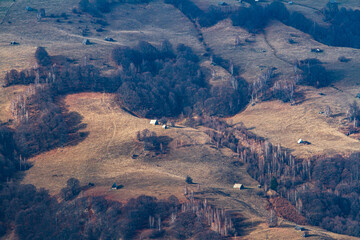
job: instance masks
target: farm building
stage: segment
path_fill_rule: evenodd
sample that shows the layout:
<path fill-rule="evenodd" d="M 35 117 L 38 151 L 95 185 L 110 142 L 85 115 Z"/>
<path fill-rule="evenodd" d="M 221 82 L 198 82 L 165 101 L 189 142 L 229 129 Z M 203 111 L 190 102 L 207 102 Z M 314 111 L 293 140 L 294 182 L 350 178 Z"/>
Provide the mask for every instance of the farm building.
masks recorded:
<path fill-rule="evenodd" d="M 158 125 L 158 121 L 156 120 L 150 120 L 150 124 L 153 125 Z"/>
<path fill-rule="evenodd" d="M 83 45 L 89 45 L 90 43 L 91 42 L 87 39 L 84 39 L 82 42 Z"/>
<path fill-rule="evenodd" d="M 244 188 L 243 184 L 239 184 L 235 183 L 233 187 L 235 189 L 244 189 Z"/>
<path fill-rule="evenodd" d="M 310 145 L 311 143 L 309 141 L 305 141 L 301 139 L 300 139 L 296 142 L 299 144 Z"/>

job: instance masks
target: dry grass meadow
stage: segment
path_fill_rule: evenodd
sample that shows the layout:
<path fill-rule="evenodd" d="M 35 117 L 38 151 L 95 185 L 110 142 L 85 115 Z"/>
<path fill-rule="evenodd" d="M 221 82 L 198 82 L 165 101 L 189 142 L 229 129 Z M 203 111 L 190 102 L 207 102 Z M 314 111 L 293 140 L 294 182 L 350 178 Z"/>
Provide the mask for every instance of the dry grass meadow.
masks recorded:
<path fill-rule="evenodd" d="M 79 179 L 85 185 L 89 182 L 94 182 L 96 187 L 86 191 L 84 195 L 105 195 L 109 198 L 121 201 L 143 194 L 164 198 L 175 195 L 184 201 L 183 195 L 186 175 L 191 176 L 196 184 L 200 184 L 200 191 L 195 184 L 188 187 L 194 191 L 196 196 L 207 199 L 214 203 L 227 209 L 239 210 L 244 216 L 262 218 L 265 214 L 265 199 L 261 198 L 256 195 L 258 183 L 249 177 L 244 166 L 234 169 L 233 165 L 234 159 L 231 152 L 224 149 L 212 149 L 207 135 L 200 130 L 179 126 L 165 130 L 158 126 L 152 126 L 147 119 L 140 119 L 129 114 L 113 104 L 112 95 L 97 93 L 83 93 L 70 95 L 65 98 L 65 103 L 70 111 L 78 112 L 83 118 L 82 122 L 88 126 L 82 131 L 91 133 L 86 139 L 75 146 L 67 146 L 63 148 L 58 148 L 30 159 L 33 165 L 26 173 L 21 183 L 27 183 L 50 190 L 51 194 L 56 194 L 65 186 L 67 179 L 74 177 Z M 136 133 L 146 128 L 156 132 L 158 136 L 167 136 L 173 139 L 170 145 L 168 153 L 156 156 L 143 151 L 143 145 L 136 140 Z M 225 174 L 229 174 L 243 183 L 249 189 L 239 192 L 232 189 L 232 184 L 224 180 Z M 110 189 L 113 182 L 124 185 L 124 188 L 116 191 Z M 182 141 L 182 146 L 176 147 L 176 140 Z M 140 156 L 133 160 L 133 154 Z"/>
<path fill-rule="evenodd" d="M 91 23 L 92 19 L 88 14 L 78 15 L 71 12 L 72 8 L 77 6 L 78 0 L 63 0 L 60 5 L 57 1 L 29 1 L 19 0 L 14 3 L 0 27 L 0 45 L 1 53 L 0 76 L 4 76 L 5 72 L 12 68 L 22 69 L 34 66 L 34 61 L 30 61 L 37 47 L 42 46 L 46 48 L 50 55 L 61 55 L 82 63 L 86 55 L 89 62 L 105 69 L 112 69 L 108 64 L 111 50 L 116 46 L 133 46 L 142 39 L 158 46 L 163 40 L 168 39 L 174 44 L 183 43 L 191 46 L 199 55 L 204 52 L 202 45 L 197 41 L 196 32 L 191 23 L 177 10 L 170 5 L 163 4 L 159 1 L 154 1 L 149 4 L 138 5 L 122 4 L 113 9 L 113 13 L 106 16 L 110 25 L 105 27 L 103 32 L 96 32 L 100 25 Z M 56 22 L 56 18 L 47 17 L 38 22 L 35 12 L 26 12 L 25 7 L 29 5 L 34 8 L 45 8 L 47 16 L 53 14 L 58 16 L 64 13 L 68 14 L 68 19 L 60 18 L 60 22 Z M 92 44 L 83 46 L 82 39 L 89 39 Z M 87 27 L 89 31 L 88 36 L 82 36 L 82 30 Z M 116 42 L 103 41 L 106 36 L 112 37 Z M 21 45 L 10 45 L 10 41 L 18 41 Z M 160 16 L 154 20 L 153 15 Z"/>
<path fill-rule="evenodd" d="M 188 185 L 189 191 L 193 190 L 195 197 L 205 198 L 217 206 L 231 211 L 240 213 L 245 219 L 247 226 L 244 230 L 244 236 L 236 239 L 285 239 L 289 236 L 294 239 L 302 239 L 302 234 L 294 230 L 294 224 L 285 221 L 281 222 L 280 227 L 271 229 L 264 223 L 266 216 L 266 199 L 258 196 L 257 182 L 252 179 L 246 172 L 245 166 L 234 168 L 232 153 L 226 149 L 215 149 L 206 144 L 210 139 L 200 130 L 179 126 L 165 130 L 158 126 L 151 126 L 148 120 L 135 117 L 113 105 L 112 100 L 112 95 L 97 93 L 82 93 L 66 96 L 65 101 L 69 111 L 75 111 L 84 117 L 82 122 L 88 125 L 83 131 L 90 132 L 89 136 L 82 142 L 74 146 L 68 146 L 50 151 L 30 159 L 33 165 L 26 173 L 22 182 L 47 189 L 53 194 L 58 194 L 59 190 L 66 184 L 66 180 L 71 177 L 77 177 L 83 185 L 91 182 L 95 183 L 95 187 L 83 192 L 82 196 L 90 196 L 104 195 L 109 199 L 125 202 L 130 198 L 144 194 L 154 196 L 161 199 L 174 195 L 181 200 L 185 200 L 183 193 L 186 175 L 190 175 L 197 184 Z M 155 132 L 160 136 L 167 136 L 173 139 L 168 154 L 156 156 L 146 153 L 136 139 L 136 132 L 146 128 Z M 356 239 L 350 237 L 334 234 L 315 227 L 308 227 L 313 239 Z M 226 181 L 231 176 L 245 185 L 246 189 L 240 191 L 232 189 L 232 184 Z M 125 186 L 119 190 L 110 190 L 113 181 Z M 175 140 L 181 140 L 184 146 L 176 147 Z M 140 155 L 135 159 L 131 158 L 133 154 Z M 200 190 L 196 187 L 200 183 Z"/>
<path fill-rule="evenodd" d="M 247 226 L 243 237 L 235 239 L 302 239 L 302 234 L 294 230 L 294 224 L 283 221 L 280 228 L 268 228 L 265 222 L 267 200 L 259 195 L 258 183 L 247 174 L 245 166 L 234 167 L 233 153 L 226 149 L 216 149 L 209 143 L 210 139 L 202 130 L 179 126 L 165 130 L 158 126 L 151 126 L 148 119 L 142 119 L 131 115 L 115 105 L 111 94 L 93 93 L 81 93 L 64 96 L 63 100 L 68 110 L 79 113 L 86 128 L 81 130 L 89 134 L 84 140 L 76 145 L 57 148 L 28 160 L 34 165 L 23 175 L 22 183 L 33 184 L 37 187 L 49 190 L 51 194 L 57 195 L 71 177 L 78 178 L 83 186 L 92 181 L 96 185 L 81 195 L 104 195 L 110 199 L 121 201 L 144 194 L 163 199 L 175 194 L 180 200 L 185 200 L 183 193 L 187 174 L 199 185 L 188 185 L 189 189 L 194 191 L 195 197 L 205 198 L 217 206 L 240 213 L 244 216 Z M 276 67 L 281 79 L 292 77 L 291 60 L 315 57 L 309 50 L 314 46 L 324 49 L 324 53 L 316 56 L 334 71 L 334 86 L 321 89 L 302 87 L 298 89 L 306 99 L 294 106 L 276 101 L 271 101 L 249 106 L 242 112 L 230 118 L 235 123 L 242 122 L 255 133 L 270 140 L 274 144 L 279 143 L 292 151 L 295 156 L 304 157 L 326 154 L 345 153 L 358 150 L 360 145 L 358 140 L 345 136 L 340 130 L 346 108 L 359 90 L 357 86 L 359 72 L 360 50 L 328 47 L 316 42 L 309 36 L 279 23 L 273 23 L 266 30 L 266 34 L 253 36 L 243 29 L 232 26 L 228 19 L 210 28 L 201 29 L 205 40 L 215 53 L 243 67 L 243 77 L 251 83 L 268 67 Z M 168 38 L 173 44 L 184 43 L 190 46 L 200 55 L 205 52 L 202 45 L 197 39 L 197 33 L 192 24 L 181 12 L 159 0 L 140 5 L 122 4 L 106 16 L 109 23 L 104 32 L 97 32 L 98 25 L 91 23 L 91 16 L 72 14 L 71 9 L 77 5 L 78 0 L 50 1 L 33 1 L 17 0 L 13 4 L 9 1 L 0 1 L 0 19 L 4 20 L 0 27 L 0 80 L 12 67 L 19 70 L 34 66 L 33 55 L 37 46 L 45 46 L 50 55 L 64 56 L 81 63 L 86 55 L 89 62 L 107 71 L 115 68 L 108 64 L 110 50 L 119 45 L 133 46 L 141 39 L 156 45 Z M 143 145 L 136 140 L 136 133 L 145 128 L 173 139 L 166 154 L 156 156 L 143 151 Z M 11 99 L 27 87 L 15 86 L 0 89 L 0 121 L 5 122 L 11 117 L 9 107 Z M 61 19 L 60 23 L 53 18 L 45 18 L 39 23 L 36 19 L 36 13 L 24 10 L 27 5 L 36 8 L 45 7 L 47 15 L 66 12 L 68 19 Z M 215 76 L 209 82 L 214 85 L 228 81 L 228 72 L 218 66 L 211 66 L 209 61 L 202 61 L 202 65 L 215 71 Z M 318 228 L 310 227 L 312 239 L 354 239 L 330 233 Z M 244 184 L 246 189 L 239 191 L 231 189 L 233 179 Z M 328 104 L 334 115 L 328 118 L 319 113 Z M 313 143 L 307 146 L 300 146 L 295 143 L 300 137 Z M 195 0 L 204 9 L 208 3 L 217 4 L 217 1 Z M 352 58 L 349 63 L 341 63 L 336 60 L 340 55 Z M 113 181 L 125 187 L 116 191 L 110 189 Z M 240 36 L 243 46 L 234 47 L 235 36 Z M 298 44 L 290 46 L 287 42 L 288 37 L 295 37 Z M 105 36 L 113 37 L 117 42 L 107 42 L 103 40 Z M 85 46 L 81 44 L 83 39 L 88 39 L 94 44 Z M 88 26 L 89 36 L 84 37 L 81 33 Z M 21 45 L 11 46 L 10 41 L 17 41 Z M 245 43 L 245 39 L 252 39 L 254 43 Z M 294 1 L 309 4 L 308 0 Z M 342 5 L 354 3 L 344 0 Z M 177 146 L 176 141 L 182 142 L 182 146 Z M 133 154 L 140 155 L 134 159 Z M 320 91 L 326 95 L 320 96 Z"/>
<path fill-rule="evenodd" d="M 231 118 L 235 124 L 241 121 L 256 134 L 267 138 L 274 144 L 280 144 L 290 150 L 298 157 L 309 157 L 317 155 L 331 155 L 337 153 L 345 154 L 360 149 L 360 142 L 356 139 L 346 136 L 341 130 L 343 126 L 348 105 L 354 101 L 360 101 L 354 97 L 360 92 L 359 79 L 360 50 L 349 48 L 340 48 L 327 46 L 315 41 L 310 36 L 283 24 L 275 21 L 265 29 L 265 33 L 253 36 L 243 29 L 232 26 L 230 20 L 224 20 L 213 27 L 202 29 L 206 41 L 215 53 L 241 66 L 243 71 L 242 76 L 249 82 L 256 80 L 261 74 L 263 69 L 274 66 L 279 79 L 293 79 L 293 68 L 291 63 L 297 60 L 309 58 L 318 58 L 331 73 L 333 81 L 333 86 L 320 89 L 309 87 L 298 87 L 297 92 L 304 96 L 303 100 L 298 100 L 297 104 L 293 106 L 287 103 L 282 103 L 278 101 L 270 101 L 258 103 L 254 106 L 249 105 L 246 110 Z M 326 106 L 330 106 L 333 113 L 331 117 L 326 117 L 318 112 L 323 112 Z M 305 139 L 313 143 L 307 146 L 299 145 L 295 142 L 300 138 Z M 352 59 L 347 63 L 342 63 L 337 60 L 341 55 Z M 310 52 L 313 47 L 324 49 L 324 53 L 316 54 Z M 235 36 L 239 36 L 244 45 L 234 46 Z M 298 43 L 292 45 L 287 42 L 290 37 Z M 245 42 L 245 39 L 252 39 L 252 43 Z M 326 95 L 318 95 L 322 92 Z"/>

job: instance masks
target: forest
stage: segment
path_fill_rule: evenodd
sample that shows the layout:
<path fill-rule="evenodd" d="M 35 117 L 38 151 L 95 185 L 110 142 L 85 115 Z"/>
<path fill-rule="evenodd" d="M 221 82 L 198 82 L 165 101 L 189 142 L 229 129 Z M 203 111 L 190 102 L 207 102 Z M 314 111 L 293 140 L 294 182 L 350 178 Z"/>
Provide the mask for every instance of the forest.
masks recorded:
<path fill-rule="evenodd" d="M 14 230 L 20 239 L 133 239 L 138 237 L 154 239 L 159 237 L 164 238 L 187 239 L 192 238 L 198 240 L 211 239 L 215 240 L 233 234 L 237 222 L 232 223 L 230 215 L 202 201 L 191 199 L 181 205 L 174 195 L 165 200 L 158 200 L 154 197 L 142 196 L 131 199 L 125 204 L 115 201 L 107 200 L 103 197 L 76 197 L 84 187 L 80 187 L 78 179 L 69 179 L 62 193 L 72 192 L 72 194 L 63 194 L 60 201 L 53 197 L 44 189 L 37 189 L 32 185 L 6 184 L 0 191 L 0 236 L 4 235 L 8 230 Z"/>
<path fill-rule="evenodd" d="M 360 178 L 360 153 L 354 153 L 348 157 L 344 157 L 339 155 L 332 157 L 315 157 L 312 159 L 297 159 L 279 145 L 275 147 L 269 142 L 251 133 L 243 125 L 231 126 L 224 121 L 214 117 L 203 117 L 192 120 L 192 127 L 203 126 L 210 128 L 207 132 L 215 146 L 220 147 L 226 147 L 237 153 L 240 161 L 246 164 L 248 173 L 261 184 L 264 185 L 265 190 L 272 189 L 278 192 L 287 199 L 305 216 L 308 223 L 313 225 L 320 226 L 325 229 L 339 233 L 355 236 L 360 236 L 360 190 L 359 186 Z"/>
<path fill-rule="evenodd" d="M 6 74 L 3 84 L 5 87 L 17 84 L 29 85 L 26 91 L 18 95 L 12 100 L 10 108 L 14 118 L 14 130 L 3 126 L 0 134 L 1 181 L 8 182 L 17 172 L 30 168 L 26 159 L 42 152 L 76 143 L 86 137 L 86 133 L 77 131 L 86 127 L 81 122 L 82 117 L 75 113 L 68 112 L 62 104 L 61 96 L 66 94 L 87 91 L 103 91 L 115 93 L 117 103 L 140 116 L 177 116 L 181 114 L 189 115 L 196 111 L 201 115 L 203 110 L 200 103 L 205 102 L 211 114 L 225 115 L 239 111 L 247 102 L 247 88 L 212 89 L 208 84 L 200 66 L 198 56 L 194 54 L 191 48 L 181 44 L 174 50 L 170 42 L 164 41 L 159 49 L 146 42 L 141 42 L 134 48 L 115 48 L 111 54 L 112 60 L 120 69 L 115 74 L 105 77 L 92 65 L 81 66 L 69 64 L 55 64 L 44 48 L 39 47 L 34 54 L 39 67 L 20 71 L 12 70 Z M 150 197 L 139 197 L 122 206 L 115 202 L 110 202 L 102 198 L 75 198 L 83 188 L 79 186 L 79 180 L 69 179 L 68 186 L 61 191 L 64 200 L 59 202 L 42 189 L 37 190 L 33 185 L 3 184 L 1 188 L 1 205 L 5 206 L 0 213 L 1 235 L 6 234 L 10 230 L 14 230 L 21 239 L 78 239 L 119 238 L 130 239 L 141 229 L 147 228 L 148 224 L 156 230 L 151 231 L 151 236 L 159 237 L 165 234 L 181 239 L 192 237 L 196 239 L 216 239 L 235 233 L 226 213 L 193 199 L 187 205 L 182 207 L 177 203 L 160 202 Z M 146 132 L 141 132 L 138 139 L 144 142 L 144 150 L 166 152 L 169 139 Z M 220 99 L 225 90 L 230 94 L 228 98 Z M 170 218 L 172 214 L 172 224 L 162 221 Z M 226 108 L 211 107 L 222 103 Z M 144 106 L 140 104 L 148 100 L 149 105 Z M 167 226 L 168 230 L 163 230 L 162 226 Z"/>
<path fill-rule="evenodd" d="M 271 20 L 277 20 L 287 25 L 295 28 L 303 32 L 311 35 L 315 40 L 327 45 L 332 46 L 360 48 L 360 33 L 357 26 L 360 22 L 360 11 L 358 10 L 347 9 L 343 8 L 339 9 L 337 3 L 328 3 L 322 11 L 324 16 L 324 20 L 329 23 L 329 27 L 324 27 L 305 17 L 302 13 L 296 12 L 289 12 L 282 2 L 272 2 L 272 3 L 264 7 L 255 4 L 248 8 L 240 8 L 240 10 L 231 16 L 234 26 L 240 26 L 245 28 L 252 32 L 262 30 L 268 25 Z"/>
<path fill-rule="evenodd" d="M 286 7 L 282 1 L 275 1 L 265 6 L 260 5 L 254 1 L 245 1 L 251 3 L 250 7 L 232 7 L 228 6 L 222 7 L 216 6 L 212 6 L 206 11 L 202 10 L 189 0 L 179 1 L 181 0 L 166 0 L 165 2 L 173 5 L 178 8 L 193 22 L 197 21 L 201 27 L 210 27 L 222 20 L 230 17 L 234 26 L 239 26 L 244 28 L 253 33 L 263 31 L 266 26 L 273 20 L 277 20 L 287 25 L 295 28 L 305 33 L 309 34 L 317 41 L 330 46 L 360 48 L 360 32 L 357 26 L 360 24 L 360 11 L 338 7 L 338 3 L 328 3 L 322 10 L 323 18 L 325 22 L 329 23 L 328 27 L 321 26 L 305 16 L 301 13 L 296 11 L 290 12 Z"/>

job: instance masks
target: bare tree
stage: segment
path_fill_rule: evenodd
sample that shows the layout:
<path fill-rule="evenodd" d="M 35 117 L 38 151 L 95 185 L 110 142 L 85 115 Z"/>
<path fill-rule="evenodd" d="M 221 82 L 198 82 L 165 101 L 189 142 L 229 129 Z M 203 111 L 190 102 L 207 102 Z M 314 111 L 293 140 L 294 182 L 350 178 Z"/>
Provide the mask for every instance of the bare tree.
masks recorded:
<path fill-rule="evenodd" d="M 346 116 L 349 120 L 349 121 L 353 121 L 353 125 L 354 127 L 358 127 L 358 121 L 360 118 L 360 110 L 358 105 L 356 101 L 352 102 L 354 103 L 349 104 L 349 105 Z"/>
<path fill-rule="evenodd" d="M 285 102 L 289 101 L 289 102 L 293 104 L 294 102 L 295 84 L 295 82 L 290 80 L 282 80 L 275 82 L 275 83 L 273 87 L 273 92 L 276 97 Z"/>
<path fill-rule="evenodd" d="M 234 45 L 236 46 L 240 46 L 241 45 L 241 41 L 239 36 L 237 35 L 235 38 Z"/>
<path fill-rule="evenodd" d="M 273 69 L 274 68 L 270 67 L 265 71 L 263 72 L 259 79 L 258 79 L 251 84 L 249 86 L 249 90 L 251 98 L 251 102 L 253 106 L 257 101 L 260 98 L 264 97 L 267 90 L 268 90 L 269 84 L 270 81 L 273 76 Z"/>
<path fill-rule="evenodd" d="M 327 105 L 326 107 L 325 105 L 325 109 L 324 112 L 326 117 L 330 117 L 332 115 L 332 111 L 329 105 Z"/>
<path fill-rule="evenodd" d="M 269 227 L 274 227 L 278 226 L 278 218 L 275 211 L 272 209 L 270 209 L 269 213 L 268 211 L 268 216 L 267 220 Z"/>

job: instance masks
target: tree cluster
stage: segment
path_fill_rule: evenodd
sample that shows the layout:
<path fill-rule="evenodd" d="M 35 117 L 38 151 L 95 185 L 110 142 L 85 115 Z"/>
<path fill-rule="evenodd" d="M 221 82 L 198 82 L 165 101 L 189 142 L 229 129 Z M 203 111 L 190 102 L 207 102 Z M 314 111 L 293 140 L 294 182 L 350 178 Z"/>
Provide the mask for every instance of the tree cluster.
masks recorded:
<path fill-rule="evenodd" d="M 26 158 L 45 151 L 58 147 L 63 146 L 69 142 L 69 141 L 80 140 L 81 136 L 77 131 L 83 128 L 81 121 L 82 117 L 78 114 L 73 112 L 68 112 L 62 109 L 54 99 L 51 89 L 46 85 L 31 85 L 24 93 L 17 96 L 11 103 L 11 109 L 15 122 L 15 127 L 13 138 L 15 142 L 17 153 Z"/>
<path fill-rule="evenodd" d="M 230 115 L 239 111 L 247 102 L 247 91 L 245 82 L 242 78 L 234 77 L 235 84 L 231 86 L 212 87 L 208 85 L 199 63 L 198 57 L 193 53 L 192 49 L 182 44 L 178 45 L 175 53 L 170 43 L 166 41 L 162 45 L 160 49 L 157 49 L 149 43 L 144 42 L 140 42 L 136 48 L 132 49 L 126 47 L 113 49 L 112 57 L 113 61 L 118 64 L 122 70 L 119 76 L 121 78 L 122 84 L 117 92 L 118 96 L 117 99 L 120 104 L 135 113 L 143 117 L 151 118 L 156 117 L 169 117 L 176 116 L 182 113 L 187 116 L 193 113 L 200 115 L 205 112 L 211 115 Z"/>
<path fill-rule="evenodd" d="M 46 151 L 54 147 L 63 145 L 67 142 L 68 134 L 68 129 L 63 117 L 62 112 L 59 106 L 55 104 L 53 99 L 48 89 L 42 86 L 37 87 L 31 86 L 25 94 L 18 95 L 16 99 L 11 102 L 11 109 L 15 120 L 16 128 L 14 138 L 19 153 L 24 157 L 28 157 L 41 152 Z"/>
<path fill-rule="evenodd" d="M 359 203 L 360 191 L 359 185 L 360 179 L 360 153 L 353 154 L 348 157 L 336 156 L 329 158 L 305 159 L 297 159 L 280 146 L 274 146 L 269 142 L 263 139 L 257 137 L 250 133 L 241 125 L 233 127 L 229 126 L 223 121 L 212 118 L 197 119 L 197 123 L 215 130 L 207 131 L 213 142 L 219 147 L 225 146 L 231 149 L 239 155 L 239 159 L 247 164 L 247 170 L 249 174 L 263 185 L 266 190 L 270 188 L 278 192 L 296 206 L 299 211 L 304 214 L 308 222 L 314 225 L 319 225 L 328 230 L 360 237 L 360 201 Z"/>
<path fill-rule="evenodd" d="M 222 7 L 211 5 L 207 11 L 204 11 L 201 9 L 194 3 L 190 0 L 165 0 L 165 4 L 166 3 L 170 4 L 177 8 L 193 22 L 197 22 L 201 27 L 210 27 L 216 24 L 220 21 L 227 18 L 231 15 L 232 9 L 229 7 Z"/>
<path fill-rule="evenodd" d="M 79 4 L 79 10 L 83 12 L 86 12 L 94 16 L 95 17 L 101 17 L 102 15 L 102 13 L 106 13 L 110 12 L 111 8 L 110 9 L 111 0 L 90 0 L 92 1 L 86 0 L 80 0 L 78 6 Z"/>
<path fill-rule="evenodd" d="M 44 47 L 38 47 L 36 51 L 35 52 L 35 58 L 37 62 L 40 66 L 47 66 L 51 64 L 52 62 L 50 57 Z"/>
<path fill-rule="evenodd" d="M 104 13 L 110 13 L 112 4 L 124 2 L 125 3 L 127 2 L 140 4 L 141 3 L 148 3 L 152 0 L 80 0 L 78 6 L 79 10 L 83 12 L 86 12 L 90 14 L 95 17 L 102 17 Z"/>
<path fill-rule="evenodd" d="M 108 200 L 103 197 L 72 197 L 59 202 L 44 189 L 36 189 L 32 184 L 24 185 L 8 184 L 3 186 L 0 192 L 0 236 L 3 236 L 13 230 L 18 239 L 133 239 L 137 238 L 184 239 L 191 237 L 195 239 L 220 239 L 233 233 L 235 225 L 227 212 L 213 207 L 205 201 L 195 201 L 192 197 L 189 202 L 180 204 L 178 199 L 172 196 L 165 200 L 158 200 L 154 197 L 142 196 L 131 199 L 125 204 Z M 61 192 L 67 192 L 71 189 L 78 189 L 79 183 L 78 179 L 69 179 L 66 187 Z M 76 190 L 76 195 L 80 191 Z"/>
<path fill-rule="evenodd" d="M 282 2 L 276 1 L 268 5 L 264 6 L 253 4 L 249 8 L 242 7 L 235 13 L 231 17 L 234 26 L 240 26 L 245 28 L 252 32 L 260 31 L 264 29 L 271 20 L 278 20 L 285 24 L 293 27 L 311 35 L 316 40 L 327 45 L 345 47 L 360 48 L 360 33 L 357 26 L 360 24 L 360 11 L 356 10 L 341 8 L 339 11 L 337 3 L 328 3 L 323 10 L 325 21 L 329 22 L 329 27 L 325 27 L 315 23 L 311 20 L 307 18 L 300 12 L 289 12 Z"/>
<path fill-rule="evenodd" d="M 14 141 L 13 136 L 14 135 L 13 130 L 5 126 L 1 126 L 0 129 L 0 183 L 8 180 L 18 171 L 22 169 L 23 170 L 28 168 L 27 164 L 22 165 L 21 167 L 22 161 L 22 159 L 20 159 L 16 151 L 16 146 Z"/>
<path fill-rule="evenodd" d="M 173 139 L 166 136 L 159 136 L 154 132 L 149 131 L 148 129 L 145 129 L 140 132 L 139 130 L 137 133 L 137 140 L 141 142 L 143 142 L 145 151 L 152 151 L 156 153 L 166 153 L 168 150 L 168 145 L 172 140 Z"/>
<path fill-rule="evenodd" d="M 299 80 L 299 84 L 307 85 L 317 87 L 322 87 L 326 86 L 330 84 L 330 79 L 329 74 L 325 67 L 323 66 L 321 61 L 317 59 L 306 59 L 297 62 L 296 67 L 302 70 L 302 76 Z"/>

